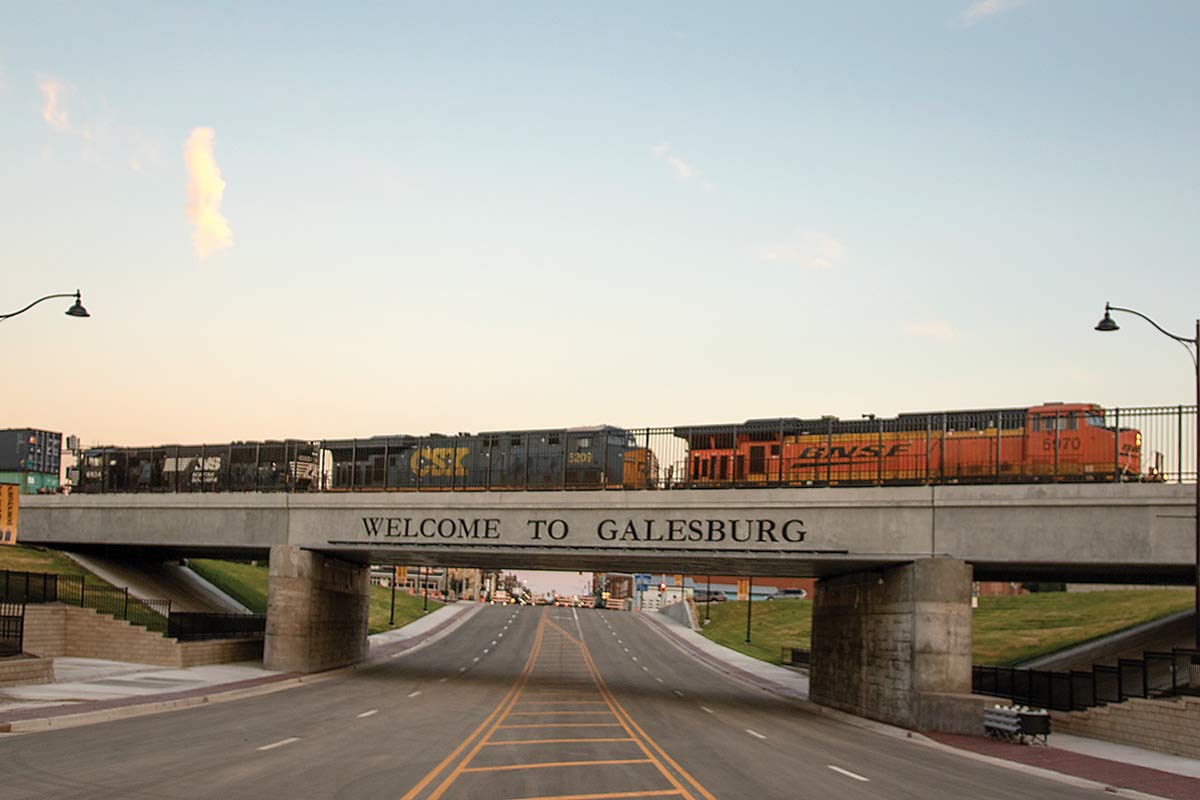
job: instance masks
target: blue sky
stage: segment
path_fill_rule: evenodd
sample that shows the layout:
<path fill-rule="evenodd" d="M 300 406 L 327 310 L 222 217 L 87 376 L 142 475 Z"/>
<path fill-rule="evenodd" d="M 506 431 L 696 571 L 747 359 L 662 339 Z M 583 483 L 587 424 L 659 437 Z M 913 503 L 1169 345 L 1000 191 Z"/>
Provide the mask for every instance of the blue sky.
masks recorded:
<path fill-rule="evenodd" d="M 1192 402 L 1187 356 L 1135 318 L 1105 338 L 1091 331 L 1106 301 L 1137 308 L 1187 336 L 1200 310 L 1198 7 L 1194 2 L 949 1 L 916 3 L 297 4 L 40 3 L 9 9 L 0 28 L 0 222 L 7 312 L 46 292 L 82 290 L 93 318 L 78 322 L 45 305 L 0 327 L 17 393 L 5 397 L 3 422 L 78 433 L 86 442 L 141 443 L 533 427 L 607 422 L 635 426 L 831 413 L 843 416 L 1074 400 L 1126 405 Z M 199 257 L 190 216 L 185 141 L 207 127 L 224 191 L 213 207 L 231 234 Z"/>

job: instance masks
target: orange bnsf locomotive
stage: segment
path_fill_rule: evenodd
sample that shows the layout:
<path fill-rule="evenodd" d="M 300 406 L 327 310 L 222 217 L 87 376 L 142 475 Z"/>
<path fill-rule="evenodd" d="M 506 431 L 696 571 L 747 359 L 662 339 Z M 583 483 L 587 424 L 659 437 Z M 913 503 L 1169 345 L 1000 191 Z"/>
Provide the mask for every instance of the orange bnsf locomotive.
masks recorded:
<path fill-rule="evenodd" d="M 1039 407 L 902 414 L 889 420 L 867 416 L 856 421 L 829 417 L 811 420 L 792 418 L 750 420 L 740 425 L 677 426 L 673 431 L 688 444 L 687 478 L 692 486 L 761 484 L 782 485 L 893 484 L 1018 481 L 1113 481 L 1128 477 L 1141 479 L 1141 432 L 1107 421 L 1101 407 L 1093 404 L 1045 403 Z"/>

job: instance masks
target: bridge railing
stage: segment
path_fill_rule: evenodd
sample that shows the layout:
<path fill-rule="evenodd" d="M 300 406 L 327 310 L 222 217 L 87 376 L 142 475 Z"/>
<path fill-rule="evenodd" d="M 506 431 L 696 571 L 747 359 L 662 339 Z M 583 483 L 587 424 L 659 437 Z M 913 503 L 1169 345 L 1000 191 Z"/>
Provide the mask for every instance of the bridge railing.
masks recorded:
<path fill-rule="evenodd" d="M 510 434 L 399 436 L 358 439 L 187 445 L 141 448 L 98 448 L 83 452 L 78 492 L 224 492 L 618 490 L 1049 482 L 1196 481 L 1196 406 L 1107 408 L 1096 412 L 1031 413 L 1023 409 L 900 415 L 891 419 L 758 420 L 736 425 L 722 425 L 515 432 Z"/>

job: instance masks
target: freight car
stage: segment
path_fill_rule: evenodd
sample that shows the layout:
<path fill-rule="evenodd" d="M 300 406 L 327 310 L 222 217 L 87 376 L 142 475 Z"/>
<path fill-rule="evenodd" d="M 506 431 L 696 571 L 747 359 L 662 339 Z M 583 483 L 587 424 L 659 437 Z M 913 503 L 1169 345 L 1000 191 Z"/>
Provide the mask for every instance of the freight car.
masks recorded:
<path fill-rule="evenodd" d="M 1066 480 L 1111 481 L 1141 476 L 1141 432 L 1108 422 L 1101 407 L 1091 404 L 1047 403 L 1036 407 L 906 414 L 890 419 L 867 417 L 858 420 L 781 418 L 750 420 L 742 424 L 711 426 L 677 426 L 673 431 L 688 443 L 688 485 L 829 485 Z"/>
<path fill-rule="evenodd" d="M 306 491 L 314 487 L 319 453 L 312 443 L 298 440 L 191 445 L 169 445 L 141 448 L 102 447 L 84 450 L 81 457 L 76 490 L 87 493 L 118 492 Z"/>
<path fill-rule="evenodd" d="M 648 488 L 657 485 L 658 465 L 653 451 L 637 443 L 629 431 L 609 425 L 575 428 L 485 432 L 474 434 L 414 436 L 398 435 L 346 440 L 326 440 L 322 444 L 331 473 L 325 488 L 333 490 L 454 489 L 504 490 L 511 489 L 594 488 Z"/>

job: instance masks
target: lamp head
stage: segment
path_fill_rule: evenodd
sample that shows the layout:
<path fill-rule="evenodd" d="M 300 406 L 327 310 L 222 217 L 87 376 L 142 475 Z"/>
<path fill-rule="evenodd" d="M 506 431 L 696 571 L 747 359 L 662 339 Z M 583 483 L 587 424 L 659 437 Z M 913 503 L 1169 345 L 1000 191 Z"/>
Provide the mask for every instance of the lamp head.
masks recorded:
<path fill-rule="evenodd" d="M 89 312 L 81 305 L 80 293 L 77 289 L 75 296 L 75 302 L 65 313 L 70 316 L 83 318 L 90 317 Z"/>
<path fill-rule="evenodd" d="M 1095 327 L 1095 330 L 1103 332 L 1119 331 L 1119 327 L 1111 317 L 1109 304 L 1106 303 L 1105 313 L 1104 316 Z"/>

